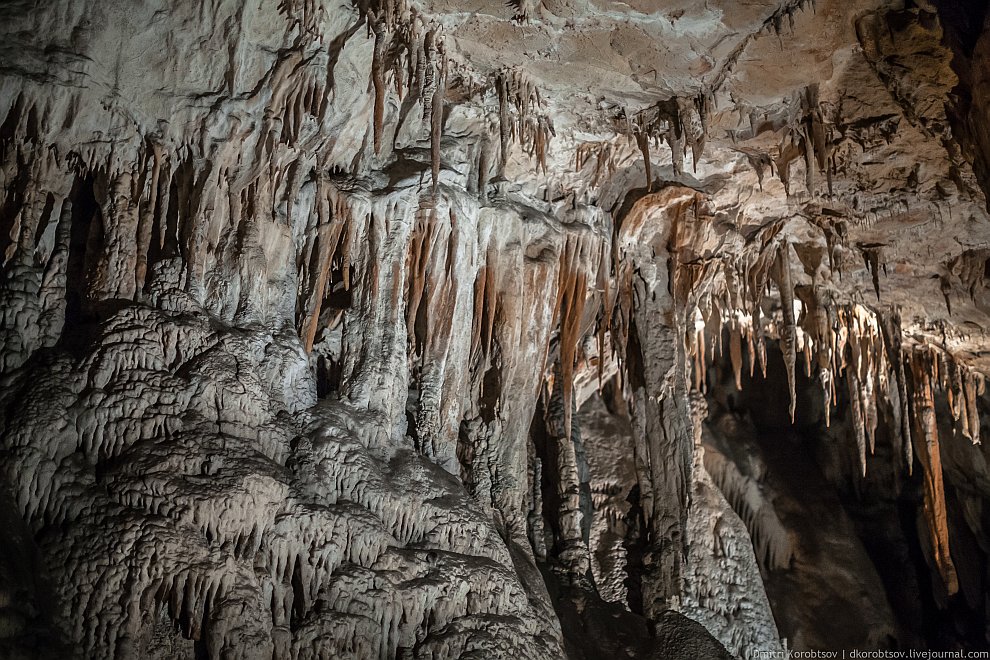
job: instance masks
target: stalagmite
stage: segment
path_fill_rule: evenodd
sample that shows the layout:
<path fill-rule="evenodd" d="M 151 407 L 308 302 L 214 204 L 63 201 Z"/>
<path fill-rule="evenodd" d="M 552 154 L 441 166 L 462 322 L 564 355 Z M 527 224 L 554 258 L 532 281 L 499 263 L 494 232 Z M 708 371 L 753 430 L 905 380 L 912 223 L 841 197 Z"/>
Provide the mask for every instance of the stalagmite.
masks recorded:
<path fill-rule="evenodd" d="M 555 370 L 554 383 L 546 405 L 546 424 L 548 440 L 553 446 L 550 450 L 550 465 L 557 467 L 551 478 L 555 485 L 560 508 L 558 519 L 560 551 L 558 556 L 575 578 L 582 578 L 590 571 L 590 559 L 588 546 L 583 531 L 589 522 L 584 519 L 588 513 L 582 505 L 582 487 L 577 449 L 580 445 L 580 433 L 573 420 L 574 399 L 572 390 L 563 386 L 566 382 L 561 368 Z"/>

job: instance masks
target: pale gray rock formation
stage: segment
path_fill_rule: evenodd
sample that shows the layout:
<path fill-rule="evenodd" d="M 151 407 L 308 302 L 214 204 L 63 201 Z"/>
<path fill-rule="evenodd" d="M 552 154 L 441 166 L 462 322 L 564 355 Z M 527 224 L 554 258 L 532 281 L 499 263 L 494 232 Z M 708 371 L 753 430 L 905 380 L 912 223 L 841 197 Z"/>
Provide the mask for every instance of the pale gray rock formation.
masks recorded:
<path fill-rule="evenodd" d="M 980 443 L 990 317 L 986 15 L 979 3 L 806 0 L 613 2 L 400 0 L 14 1 L 0 4 L 0 518 L 0 652 L 13 657 L 152 658 L 715 658 L 836 645 L 822 608 L 848 605 L 843 644 L 978 648 L 987 641 L 987 459 Z M 801 461 L 784 461 L 765 444 L 788 428 Z M 818 486 L 814 497 L 794 485 L 801 473 Z"/>

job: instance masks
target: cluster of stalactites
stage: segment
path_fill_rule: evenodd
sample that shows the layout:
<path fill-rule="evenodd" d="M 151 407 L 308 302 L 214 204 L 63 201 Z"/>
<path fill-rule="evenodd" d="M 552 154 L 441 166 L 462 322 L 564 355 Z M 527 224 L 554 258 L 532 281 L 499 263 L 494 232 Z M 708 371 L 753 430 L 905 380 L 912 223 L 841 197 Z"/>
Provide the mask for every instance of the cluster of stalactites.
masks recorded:
<path fill-rule="evenodd" d="M 371 86 L 374 92 L 373 137 L 375 154 L 380 153 L 384 134 L 384 117 L 386 96 L 393 90 L 402 104 L 400 124 L 414 103 L 420 103 L 423 111 L 423 124 L 429 128 L 433 186 L 435 191 L 439 175 L 440 140 L 442 132 L 444 104 L 447 96 L 448 65 L 442 36 L 438 26 L 427 23 L 402 0 L 380 0 L 362 10 L 370 33 L 375 36 L 371 73 Z"/>
<path fill-rule="evenodd" d="M 551 318 L 558 328 L 554 346 L 548 346 L 543 367 L 545 394 L 548 401 L 559 381 L 562 400 L 574 404 L 576 369 L 594 364 L 600 389 L 607 359 L 613 357 L 610 335 L 612 294 L 610 265 L 611 243 L 592 231 L 567 235 L 559 254 L 556 288 Z M 561 417 L 563 437 L 570 437 L 572 421 L 572 405 L 564 405 Z M 590 355 L 584 340 L 593 332 L 598 355 Z M 555 359 L 551 362 L 551 350 L 555 348 Z"/>
<path fill-rule="evenodd" d="M 457 228 L 456 214 L 452 209 L 448 210 L 450 225 L 435 221 L 435 208 L 419 209 L 416 223 L 411 237 L 407 265 L 408 276 L 407 305 L 407 327 L 412 355 L 420 360 L 424 354 L 425 344 L 440 342 L 449 334 L 453 318 L 456 280 L 454 275 Z M 422 313 L 427 311 L 432 312 L 425 320 L 425 329 L 416 327 Z"/>
<path fill-rule="evenodd" d="M 728 336 L 730 357 L 737 387 L 742 388 L 743 348 L 748 348 L 751 377 L 757 363 L 766 375 L 766 338 L 778 340 L 787 372 L 791 416 L 793 421 L 796 403 L 795 381 L 798 356 L 803 354 L 807 378 L 818 378 L 825 398 L 826 424 L 838 399 L 837 382 L 840 375 L 846 380 L 862 469 L 865 475 L 866 449 L 874 450 L 878 403 L 889 399 L 895 414 L 903 419 L 897 435 L 904 440 L 903 455 L 910 470 L 912 449 L 908 405 L 914 357 L 919 349 L 933 353 L 930 372 L 937 387 L 945 392 L 952 413 L 953 427 L 964 437 L 979 443 L 979 423 L 976 400 L 983 390 L 983 376 L 943 350 L 928 345 L 908 351 L 903 349 L 900 319 L 895 309 L 884 313 L 861 304 L 835 304 L 825 286 L 795 283 L 792 272 L 789 243 L 771 226 L 759 238 L 764 247 L 753 257 L 723 260 L 679 260 L 673 273 L 680 300 L 695 308 L 687 317 L 685 347 L 694 364 L 694 388 L 705 389 L 704 375 L 711 356 L 721 355 L 724 329 Z M 875 246 L 860 246 L 876 284 L 880 258 Z M 781 306 L 775 314 L 764 313 L 771 283 L 776 286 Z"/>
<path fill-rule="evenodd" d="M 556 135 L 551 117 L 544 110 L 544 102 L 536 85 L 524 72 L 518 69 L 504 69 L 497 72 L 495 78 L 495 85 L 498 98 L 499 118 L 499 134 L 501 153 L 499 173 L 504 174 L 510 147 L 513 142 L 520 144 L 526 153 L 536 160 L 537 171 L 547 172 L 546 159 L 552 138 Z"/>
<path fill-rule="evenodd" d="M 924 371 L 930 374 L 934 389 L 940 390 L 945 394 L 952 417 L 952 425 L 955 433 L 968 439 L 974 444 L 981 443 L 980 422 L 977 401 L 985 392 L 985 378 L 982 374 L 961 363 L 946 351 L 927 345 L 920 345 L 905 353 L 905 362 L 911 372 Z"/>
<path fill-rule="evenodd" d="M 643 156 L 648 189 L 652 188 L 652 176 L 651 147 L 666 141 L 670 149 L 674 172 L 679 175 L 683 172 L 684 159 L 688 149 L 692 151 L 693 165 L 696 171 L 698 161 L 703 153 L 708 131 L 708 119 L 712 100 L 709 94 L 703 93 L 694 98 L 674 97 L 665 101 L 661 101 L 632 115 L 624 114 L 617 119 L 617 129 L 634 138 Z"/>
<path fill-rule="evenodd" d="M 813 84 L 806 87 L 784 104 L 791 111 L 772 115 L 753 109 L 738 108 L 742 119 L 748 120 L 749 126 L 728 132 L 734 142 L 751 139 L 767 131 L 779 132 L 780 140 L 776 147 L 766 150 L 740 146 L 739 151 L 744 154 L 757 176 L 761 191 L 767 169 L 778 178 L 789 195 L 790 191 L 792 163 L 802 160 L 805 167 L 806 189 L 813 193 L 817 190 L 818 176 L 823 174 L 826 178 L 828 192 L 832 192 L 832 178 L 836 169 L 835 146 L 836 141 L 825 109 L 819 99 L 818 84 Z"/>
<path fill-rule="evenodd" d="M 953 429 L 974 443 L 981 441 L 977 401 L 985 387 L 983 375 L 962 363 L 948 352 L 929 345 L 918 345 L 909 350 L 901 348 L 900 320 L 860 304 L 836 305 L 824 300 L 821 290 L 808 286 L 798 286 L 789 298 L 790 315 L 783 308 L 777 315 L 763 315 L 759 309 L 724 309 L 714 302 L 708 309 L 695 308 L 685 341 L 687 352 L 694 364 L 694 387 L 702 391 L 706 390 L 705 373 L 711 359 L 723 355 L 723 331 L 729 342 L 728 352 L 737 388 L 741 390 L 745 350 L 749 356 L 749 373 L 752 378 L 757 364 L 766 377 L 766 339 L 778 340 L 786 365 L 798 362 L 798 356 L 803 356 L 806 376 L 810 379 L 817 377 L 822 389 L 825 405 L 826 424 L 830 424 L 830 413 L 838 401 L 837 382 L 841 376 L 845 378 L 862 471 L 865 476 L 867 448 L 873 454 L 880 402 L 888 400 L 898 416 L 911 413 L 906 406 L 912 378 L 922 354 L 935 387 L 944 392 L 952 415 Z M 908 469 L 911 455 L 911 436 L 904 425 L 897 433 L 906 443 L 903 452 Z M 792 418 L 795 405 L 794 373 L 788 370 Z M 793 348 L 784 339 L 793 336 Z"/>
<path fill-rule="evenodd" d="M 350 263 L 352 215 L 347 199 L 331 184 L 322 178 L 318 180 L 316 206 L 318 221 L 315 236 L 305 243 L 300 280 L 302 303 L 297 314 L 300 337 L 307 352 L 311 350 L 319 328 L 331 330 L 341 323 L 344 309 L 335 309 L 321 324 L 321 315 L 326 316 L 324 306 L 328 294 L 338 289 L 350 291 Z"/>
<path fill-rule="evenodd" d="M 589 162 L 593 161 L 594 165 L 589 177 L 589 182 L 592 187 L 598 186 L 613 176 L 616 170 L 616 157 L 622 150 L 613 141 L 604 140 L 602 141 L 580 143 L 575 152 L 575 173 L 581 172 Z"/>
<path fill-rule="evenodd" d="M 936 415 L 935 395 L 941 390 L 947 401 L 954 433 L 976 443 L 981 442 L 978 399 L 985 391 L 984 376 L 944 350 L 927 344 L 904 346 L 899 315 L 895 310 L 884 314 L 860 304 L 838 305 L 830 302 L 818 287 L 798 286 L 791 290 L 780 289 L 782 308 L 778 314 L 762 314 L 759 301 L 745 308 L 733 307 L 727 298 L 696 307 L 686 330 L 685 347 L 694 362 L 695 388 L 704 389 L 708 360 L 722 354 L 723 333 L 728 337 L 728 351 L 737 388 L 741 388 L 744 350 L 748 351 L 751 378 L 757 362 L 766 376 L 766 338 L 777 339 L 788 368 L 792 421 L 795 406 L 793 366 L 803 354 L 807 377 L 816 376 L 822 387 L 827 422 L 838 399 L 837 380 L 845 378 L 850 416 L 862 476 L 866 477 L 868 453 L 873 454 L 882 405 L 888 405 L 893 427 L 890 436 L 909 473 L 916 458 L 924 473 L 924 510 L 930 537 L 933 561 L 949 594 L 959 589 L 948 548 L 949 540 Z M 787 264 L 778 254 L 776 280 L 779 287 L 790 282 L 779 270 Z"/>
<path fill-rule="evenodd" d="M 316 179 L 318 223 L 302 254 L 296 322 L 307 348 L 313 343 L 326 292 L 342 283 L 328 280 L 337 271 L 347 289 L 349 243 L 346 207 L 325 184 L 326 166 L 326 143 L 319 138 L 324 120 L 331 111 L 336 60 L 348 39 L 364 25 L 375 39 L 371 86 L 374 92 L 374 134 L 376 151 L 382 147 L 385 102 L 389 84 L 407 103 L 421 102 L 432 133 L 434 183 L 438 175 L 445 63 L 439 34 L 402 1 L 383 0 L 359 5 L 361 19 L 326 47 L 330 53 L 325 74 L 315 68 L 301 46 L 286 50 L 264 82 L 270 92 L 258 130 L 230 140 L 208 154 L 200 153 L 193 139 L 178 145 L 168 137 L 152 136 L 136 144 L 133 155 L 121 146 L 107 153 L 96 144 L 77 147 L 67 154 L 55 147 L 33 148 L 54 138 L 36 133 L 39 126 L 71 126 L 71 117 L 53 118 L 49 124 L 37 121 L 42 105 L 25 92 L 8 108 L 4 124 L 15 127 L 2 147 L 4 178 L 21 169 L 38 183 L 28 188 L 42 190 L 59 181 L 50 210 L 45 206 L 43 191 L 16 218 L 20 245 L 1 243 L 6 262 L 19 249 L 25 258 L 34 251 L 34 237 L 45 235 L 44 227 L 71 212 L 74 180 L 80 189 L 91 187 L 103 220 L 105 249 L 87 286 L 92 297 L 138 298 L 145 293 L 157 260 L 183 255 L 185 263 L 180 285 L 193 293 L 205 289 L 209 269 L 229 253 L 251 254 L 259 222 L 270 215 L 288 225 L 308 179 Z M 322 8 L 308 1 L 282 3 L 278 9 L 303 31 L 319 33 Z M 221 298 L 214 302 L 224 315 L 251 305 Z"/>
<path fill-rule="evenodd" d="M 915 438 L 915 452 L 923 471 L 924 509 L 931 549 L 931 557 L 950 596 L 959 589 L 957 573 L 950 554 L 947 512 L 941 462 L 940 440 L 935 409 L 935 392 L 939 387 L 945 391 L 952 411 L 954 427 L 975 442 L 979 442 L 979 421 L 975 398 L 984 390 L 982 377 L 962 367 L 944 352 L 923 345 L 906 353 L 905 360 L 913 385 L 911 394 L 912 418 L 911 430 Z"/>
<path fill-rule="evenodd" d="M 597 262 L 597 274 L 602 277 L 607 252 L 606 243 L 579 236 L 567 240 L 561 255 L 557 293 L 554 306 L 554 317 L 559 320 L 559 357 L 560 361 L 563 399 L 565 403 L 572 401 L 573 393 L 574 370 L 584 333 L 585 307 L 588 301 L 588 280 L 593 274 L 587 264 Z M 569 437 L 571 428 L 571 405 L 564 405 L 564 433 Z M 599 347 L 601 350 L 602 336 L 599 332 Z M 606 301 L 600 303 L 607 307 Z M 604 294 L 608 295 L 607 286 Z"/>
<path fill-rule="evenodd" d="M 776 223 L 764 229 L 754 240 L 764 246 L 754 254 L 733 260 L 693 258 L 689 248 L 679 255 L 673 274 L 676 294 L 679 303 L 694 311 L 686 315 L 686 353 L 694 364 L 694 387 L 699 390 L 705 390 L 704 374 L 711 354 L 722 351 L 722 327 L 727 325 L 730 331 L 730 353 L 736 373 L 736 380 L 741 388 L 742 342 L 747 342 L 750 358 L 750 376 L 758 361 L 765 376 L 766 370 L 765 335 L 775 327 L 772 318 L 765 318 L 763 310 L 764 297 L 772 281 L 777 280 L 778 288 L 791 294 L 781 294 L 782 308 L 789 308 L 782 325 L 786 328 L 794 313 L 793 287 L 791 283 L 787 243 L 779 240 L 780 225 Z M 795 323 L 791 323 L 788 330 L 782 334 L 795 340 Z M 789 377 L 793 374 L 792 361 L 785 357 Z M 708 336 L 714 345 L 708 349 Z"/>
<path fill-rule="evenodd" d="M 757 363 L 766 376 L 766 338 L 778 340 L 785 367 L 789 393 L 789 413 L 793 423 L 796 412 L 796 374 L 799 353 L 804 356 L 807 377 L 817 376 L 822 387 L 828 424 L 832 407 L 837 403 L 836 376 L 842 372 L 847 376 L 861 457 L 861 464 L 865 473 L 865 449 L 874 445 L 877 397 L 885 395 L 888 381 L 884 334 L 875 313 L 861 305 L 839 306 L 832 304 L 827 291 L 819 285 L 796 285 L 792 273 L 790 244 L 781 237 L 779 224 L 767 227 L 757 241 L 764 246 L 753 256 L 738 259 L 679 262 L 675 271 L 675 280 L 681 299 L 695 310 L 688 318 L 685 340 L 686 353 L 694 363 L 694 388 L 704 391 L 708 357 L 722 354 L 723 330 L 727 330 L 731 363 L 737 388 L 742 389 L 743 346 L 748 348 L 751 378 Z M 780 304 L 777 314 L 765 313 L 766 295 L 772 283 L 777 288 Z"/>
<path fill-rule="evenodd" d="M 776 160 L 777 175 L 789 193 L 789 175 L 791 163 L 799 157 L 805 160 L 806 186 L 809 191 L 814 191 L 816 186 L 815 176 L 819 172 L 826 172 L 829 190 L 831 192 L 833 166 L 830 162 L 831 154 L 823 113 L 818 97 L 818 88 L 817 84 L 806 87 L 800 99 L 801 116 L 799 121 L 793 123 L 784 134 L 778 149 Z"/>

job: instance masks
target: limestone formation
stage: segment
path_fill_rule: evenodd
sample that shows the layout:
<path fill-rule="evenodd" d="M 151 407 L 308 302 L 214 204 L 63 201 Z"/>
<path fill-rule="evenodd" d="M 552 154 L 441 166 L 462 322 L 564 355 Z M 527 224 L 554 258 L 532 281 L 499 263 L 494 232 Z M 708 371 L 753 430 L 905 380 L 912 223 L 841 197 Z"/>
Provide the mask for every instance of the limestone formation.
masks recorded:
<path fill-rule="evenodd" d="M 15 658 L 743 658 L 786 649 L 981 649 L 990 644 L 990 537 L 986 520 L 990 470 L 981 437 L 990 357 L 990 13 L 984 3 L 937 0 L 572 1 L 330 0 L 56 0 L 0 3 L 0 525 L 0 656 Z"/>

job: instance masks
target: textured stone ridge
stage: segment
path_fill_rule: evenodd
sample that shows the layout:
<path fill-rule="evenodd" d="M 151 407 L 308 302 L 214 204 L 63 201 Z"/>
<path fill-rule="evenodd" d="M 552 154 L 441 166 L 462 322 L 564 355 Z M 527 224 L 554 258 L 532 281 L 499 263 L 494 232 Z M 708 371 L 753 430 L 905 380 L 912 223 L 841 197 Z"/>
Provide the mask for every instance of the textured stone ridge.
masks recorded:
<path fill-rule="evenodd" d="M 158 658 L 713 658 L 838 644 L 820 609 L 840 601 L 853 622 L 842 639 L 849 646 L 976 648 L 987 642 L 986 458 L 982 449 L 990 238 L 985 11 L 965 3 L 802 0 L 740 2 L 433 1 L 56 0 L 0 4 L 0 524 L 0 656 Z M 794 486 L 798 473 L 819 485 L 812 494 Z M 846 560 L 830 568 L 823 547 Z"/>

